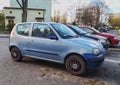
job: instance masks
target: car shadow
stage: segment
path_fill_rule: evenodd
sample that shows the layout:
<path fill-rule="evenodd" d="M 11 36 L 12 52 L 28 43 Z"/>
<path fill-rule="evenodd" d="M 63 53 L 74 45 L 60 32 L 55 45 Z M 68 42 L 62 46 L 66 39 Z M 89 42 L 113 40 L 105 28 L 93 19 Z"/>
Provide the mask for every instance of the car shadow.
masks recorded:
<path fill-rule="evenodd" d="M 79 79 L 83 78 L 81 79 L 85 79 L 92 80 L 90 79 L 95 80 L 104 81 L 108 81 L 108 82 L 112 80 L 113 81 L 117 83 L 118 81 L 115 79 L 114 79 L 113 75 L 109 75 L 109 73 L 111 73 L 115 74 L 117 78 L 119 75 L 118 76 L 117 72 L 113 73 L 110 69 L 111 68 L 107 68 L 109 67 L 103 65 L 97 69 L 88 69 L 85 75 L 81 76 L 76 76 L 71 74 L 67 72 L 65 66 L 62 64 L 51 62 L 43 60 L 31 58 L 25 57 L 22 62 L 22 63 L 27 64 L 28 64 L 42 68 L 49 69 L 44 71 L 46 72 L 44 73 L 49 73 L 51 75 L 55 75 L 53 74 L 57 75 L 55 74 L 60 73 L 56 76 L 60 76 L 62 78 L 66 78 L 66 75 L 68 79 L 75 78 Z M 49 70 L 50 69 L 52 70 Z"/>
<path fill-rule="evenodd" d="M 22 60 L 22 63 L 28 64 L 32 65 L 39 66 L 47 68 L 50 68 L 54 70 L 59 70 L 60 72 L 64 72 L 70 74 L 68 75 L 73 75 L 69 73 L 68 73 L 64 65 L 62 64 L 52 62 L 38 59 L 26 57 Z M 87 77 L 85 78 L 89 77 L 96 76 L 96 74 L 99 74 L 99 69 L 88 69 L 85 75 L 81 76 L 77 76 L 80 77 Z"/>
<path fill-rule="evenodd" d="M 52 62 L 38 59 L 26 57 L 21 61 L 26 64 L 31 64 L 36 66 L 49 67 L 50 68 L 62 70 L 62 71 L 65 70 L 65 66 L 62 64 Z"/>

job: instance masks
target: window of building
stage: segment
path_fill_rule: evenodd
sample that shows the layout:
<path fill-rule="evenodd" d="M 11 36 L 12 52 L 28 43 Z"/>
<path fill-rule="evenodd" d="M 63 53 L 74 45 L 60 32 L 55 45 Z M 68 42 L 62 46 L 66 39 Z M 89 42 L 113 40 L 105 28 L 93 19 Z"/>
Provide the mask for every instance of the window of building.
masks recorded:
<path fill-rule="evenodd" d="M 43 22 L 43 20 L 41 19 L 37 19 L 37 22 Z"/>
<path fill-rule="evenodd" d="M 8 19 L 8 24 L 14 23 L 15 16 L 6 16 L 7 21 Z"/>
<path fill-rule="evenodd" d="M 28 36 L 29 34 L 29 32 L 31 24 L 19 24 L 17 27 L 17 32 L 19 35 Z"/>
<path fill-rule="evenodd" d="M 13 19 L 9 19 L 8 22 L 9 24 L 14 23 L 14 20 Z"/>
<path fill-rule="evenodd" d="M 9 12 L 12 13 L 12 11 Z"/>
<path fill-rule="evenodd" d="M 37 22 L 43 22 L 44 20 L 44 18 L 42 17 L 37 17 L 35 18 Z"/>

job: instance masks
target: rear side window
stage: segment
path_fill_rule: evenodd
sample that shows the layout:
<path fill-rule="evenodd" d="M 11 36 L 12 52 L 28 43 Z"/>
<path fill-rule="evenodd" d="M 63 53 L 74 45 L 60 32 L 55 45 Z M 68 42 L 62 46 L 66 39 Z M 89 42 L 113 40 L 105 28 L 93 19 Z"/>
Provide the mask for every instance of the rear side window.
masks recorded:
<path fill-rule="evenodd" d="M 28 36 L 29 35 L 29 31 L 31 26 L 31 24 L 19 24 L 17 27 L 17 32 L 19 35 Z"/>

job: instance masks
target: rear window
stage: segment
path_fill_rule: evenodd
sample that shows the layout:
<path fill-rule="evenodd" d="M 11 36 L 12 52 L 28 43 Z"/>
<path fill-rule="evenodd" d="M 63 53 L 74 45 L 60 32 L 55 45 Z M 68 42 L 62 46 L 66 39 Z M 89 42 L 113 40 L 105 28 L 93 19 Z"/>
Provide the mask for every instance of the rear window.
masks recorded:
<path fill-rule="evenodd" d="M 29 32 L 31 24 L 19 24 L 17 27 L 17 32 L 19 35 L 28 36 L 29 34 Z"/>

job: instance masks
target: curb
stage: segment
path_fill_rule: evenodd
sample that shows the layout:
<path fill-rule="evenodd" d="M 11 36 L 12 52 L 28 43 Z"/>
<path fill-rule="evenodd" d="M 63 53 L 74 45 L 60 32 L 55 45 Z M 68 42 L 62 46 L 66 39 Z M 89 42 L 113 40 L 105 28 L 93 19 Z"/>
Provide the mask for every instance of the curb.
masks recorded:
<path fill-rule="evenodd" d="M 9 38 L 10 36 L 9 35 L 1 34 L 0 33 L 0 38 Z"/>

